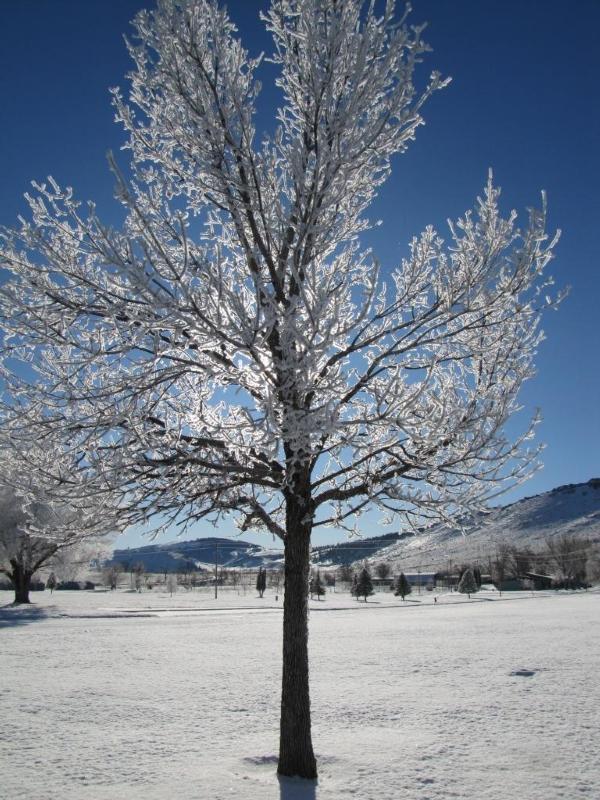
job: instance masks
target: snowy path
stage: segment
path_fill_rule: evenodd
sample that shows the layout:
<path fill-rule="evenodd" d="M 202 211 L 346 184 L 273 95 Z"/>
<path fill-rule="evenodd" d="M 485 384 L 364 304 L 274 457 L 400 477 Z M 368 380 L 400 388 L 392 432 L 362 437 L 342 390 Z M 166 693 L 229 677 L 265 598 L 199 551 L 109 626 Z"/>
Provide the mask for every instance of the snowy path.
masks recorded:
<path fill-rule="evenodd" d="M 344 797 L 378 800 L 447 800 L 451 798 L 550 800 L 600 797 L 600 775 L 596 744 L 599 732 L 600 595 L 593 593 L 496 602 L 453 603 L 422 606 L 415 612 L 386 604 L 347 604 L 356 614 L 342 608 L 310 615 L 314 737 L 321 770 L 318 786 L 278 782 L 274 774 L 277 745 L 281 615 L 274 602 L 265 607 L 247 598 L 247 608 L 208 609 L 190 600 L 174 609 L 163 601 L 142 609 L 142 596 L 95 597 L 93 610 L 84 596 L 54 594 L 47 618 L 32 616 L 0 630 L 0 701 L 3 721 L 0 732 L 0 797 L 15 800 L 54 798 L 65 800 L 157 800 L 175 796 L 179 800 L 335 800 Z M 117 608 L 128 613 L 116 620 Z M 524 670 L 533 675 L 510 674 Z"/>

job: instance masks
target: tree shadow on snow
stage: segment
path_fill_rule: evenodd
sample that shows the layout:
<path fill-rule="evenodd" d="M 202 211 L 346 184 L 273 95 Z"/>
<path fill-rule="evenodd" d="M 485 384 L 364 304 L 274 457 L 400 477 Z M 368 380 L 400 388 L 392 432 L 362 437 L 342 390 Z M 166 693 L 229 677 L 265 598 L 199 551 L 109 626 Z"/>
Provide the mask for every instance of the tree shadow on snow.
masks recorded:
<path fill-rule="evenodd" d="M 276 775 L 280 789 L 280 800 L 317 800 L 317 794 L 318 780 L 303 779 L 296 777 L 287 777 Z M 264 755 L 255 757 L 247 757 L 243 759 L 246 763 L 259 767 L 272 767 L 277 765 L 279 758 L 275 755 Z"/>
<path fill-rule="evenodd" d="M 23 604 L 17 605 L 12 604 L 0 607 L 0 629 L 10 627 L 27 624 L 45 619 L 48 617 L 47 611 L 34 605 L 29 605 Z"/>
<path fill-rule="evenodd" d="M 317 800 L 317 780 L 311 780 L 278 776 L 280 791 L 280 800 Z"/>

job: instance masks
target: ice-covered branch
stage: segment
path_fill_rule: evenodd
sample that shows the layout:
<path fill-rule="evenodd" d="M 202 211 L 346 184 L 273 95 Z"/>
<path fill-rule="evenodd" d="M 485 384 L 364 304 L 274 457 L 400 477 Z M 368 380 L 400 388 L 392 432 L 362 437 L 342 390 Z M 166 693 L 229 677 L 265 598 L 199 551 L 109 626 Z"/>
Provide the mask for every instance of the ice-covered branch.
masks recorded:
<path fill-rule="evenodd" d="M 318 507 L 332 510 L 319 519 L 346 520 L 372 502 L 387 511 L 428 516 L 461 514 L 534 469 L 538 450 L 527 448 L 533 425 L 514 441 L 504 427 L 518 408 L 518 389 L 533 373 L 541 311 L 550 304 L 544 272 L 555 244 L 545 233 L 545 209 L 531 212 L 528 226 L 519 231 L 514 213 L 504 218 L 491 177 L 474 210 L 450 226 L 447 243 L 430 227 L 412 241 L 410 256 L 392 270 L 381 268 L 357 238 L 369 223 L 364 214 L 389 172 L 391 156 L 406 149 L 421 124 L 423 104 L 444 82 L 436 72 L 418 88 L 418 65 L 427 50 L 422 27 L 409 26 L 388 1 L 381 15 L 356 0 L 274 0 L 264 18 L 272 37 L 282 99 L 274 132 L 259 145 L 255 140 L 254 114 L 262 57 L 250 59 L 225 11 L 213 0 L 159 1 L 155 11 L 139 13 L 130 50 L 134 63 L 128 100 L 114 90 L 115 115 L 126 131 L 133 178 L 127 180 L 111 160 L 125 223 L 115 231 L 50 178 L 30 195 L 31 218 L 2 233 L 1 261 L 12 277 L 1 285 L 3 424 L 23 453 L 36 437 L 64 455 L 54 465 L 33 450 L 28 459 L 61 496 L 112 496 L 122 523 L 187 521 L 239 511 L 242 526 L 260 526 L 281 537 L 293 518 L 309 529 Z"/>

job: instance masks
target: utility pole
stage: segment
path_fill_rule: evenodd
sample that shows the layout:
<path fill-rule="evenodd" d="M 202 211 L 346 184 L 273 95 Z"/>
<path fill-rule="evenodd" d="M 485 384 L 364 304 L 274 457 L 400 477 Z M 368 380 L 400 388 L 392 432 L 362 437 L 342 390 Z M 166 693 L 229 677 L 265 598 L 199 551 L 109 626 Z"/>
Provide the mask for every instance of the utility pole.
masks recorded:
<path fill-rule="evenodd" d="M 218 541 L 219 540 L 215 539 L 215 599 L 219 598 L 218 597 Z"/>

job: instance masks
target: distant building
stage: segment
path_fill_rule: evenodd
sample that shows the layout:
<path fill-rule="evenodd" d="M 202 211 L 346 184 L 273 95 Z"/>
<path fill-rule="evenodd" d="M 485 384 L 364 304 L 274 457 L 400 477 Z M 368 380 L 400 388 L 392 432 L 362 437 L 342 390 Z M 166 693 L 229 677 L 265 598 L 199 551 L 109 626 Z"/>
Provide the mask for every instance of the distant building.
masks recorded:
<path fill-rule="evenodd" d="M 460 580 L 460 575 L 456 573 L 452 573 L 446 571 L 435 573 L 433 577 L 435 587 L 440 588 L 452 589 L 456 588 Z"/>
<path fill-rule="evenodd" d="M 436 584 L 436 573 L 428 572 L 418 572 L 416 573 L 404 573 L 410 585 L 413 586 L 429 587 L 433 588 Z"/>
<path fill-rule="evenodd" d="M 540 574 L 532 572 L 525 572 L 524 575 L 507 578 L 500 582 L 496 582 L 496 588 L 502 591 L 544 590 L 554 588 L 555 580 L 552 576 Z"/>
<path fill-rule="evenodd" d="M 394 579 L 393 577 L 380 578 L 375 576 L 371 576 L 371 581 L 374 587 L 381 588 L 389 588 L 393 585 Z"/>
<path fill-rule="evenodd" d="M 512 577 L 495 583 L 496 588 L 500 591 L 520 591 L 532 588 L 527 579 Z"/>
<path fill-rule="evenodd" d="M 524 576 L 531 582 L 531 587 L 536 590 L 540 590 L 551 589 L 553 586 L 554 580 L 551 576 L 530 572 L 526 572 Z"/>

